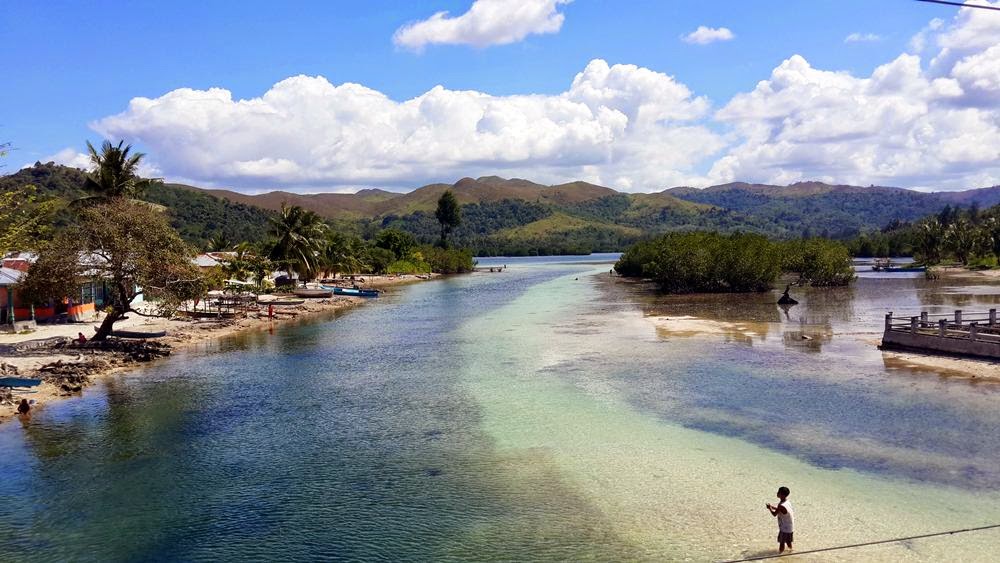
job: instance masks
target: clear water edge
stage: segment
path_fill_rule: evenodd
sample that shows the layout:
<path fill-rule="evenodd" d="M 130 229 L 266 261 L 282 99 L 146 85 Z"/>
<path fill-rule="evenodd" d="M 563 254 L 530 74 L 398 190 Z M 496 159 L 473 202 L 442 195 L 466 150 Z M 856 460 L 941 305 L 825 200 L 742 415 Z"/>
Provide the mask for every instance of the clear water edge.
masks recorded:
<path fill-rule="evenodd" d="M 669 299 L 651 304 L 603 283 L 607 268 L 584 263 L 516 265 L 506 273 L 416 285 L 381 303 L 351 312 L 332 323 L 314 322 L 272 335 L 252 334 L 221 342 L 218 349 L 179 355 L 138 375 L 117 376 L 79 399 L 47 408 L 26 427 L 0 427 L 0 526 L 18 560 L 217 560 L 221 559 L 500 560 L 718 559 L 773 549 L 774 524 L 763 508 L 779 482 L 791 486 L 797 513 L 798 549 L 1000 522 L 997 474 L 995 392 L 892 368 L 846 328 L 861 316 L 870 333 L 869 306 L 880 301 L 859 284 L 846 315 L 841 301 L 804 307 L 801 315 L 817 322 L 775 321 L 763 307 L 744 308 L 748 317 L 766 316 L 750 341 L 707 335 L 680 338 L 660 333 L 650 321 L 662 308 L 685 309 Z M 990 560 L 1000 534 L 922 540 L 821 559 Z M 800 350 L 782 337 L 789 327 L 831 333 L 819 350 Z M 854 405 L 868 427 L 815 403 L 826 395 L 840 412 Z M 832 377 L 816 367 L 826 362 L 858 373 Z M 969 428 L 981 428 L 990 439 L 969 438 Z"/>

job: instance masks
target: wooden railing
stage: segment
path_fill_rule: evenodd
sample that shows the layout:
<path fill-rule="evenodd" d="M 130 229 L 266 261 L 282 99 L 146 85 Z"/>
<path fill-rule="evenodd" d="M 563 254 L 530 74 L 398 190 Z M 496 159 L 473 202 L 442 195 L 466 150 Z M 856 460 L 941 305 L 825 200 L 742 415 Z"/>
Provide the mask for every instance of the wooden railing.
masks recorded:
<path fill-rule="evenodd" d="M 996 309 L 991 309 L 986 313 L 973 313 L 967 314 L 958 309 L 951 314 L 930 315 L 925 311 L 918 316 L 904 317 L 900 318 L 894 317 L 892 312 L 885 315 L 885 333 L 896 332 L 901 332 L 946 338 L 959 338 L 975 341 L 979 340 L 1000 342 L 1000 325 L 998 321 Z"/>

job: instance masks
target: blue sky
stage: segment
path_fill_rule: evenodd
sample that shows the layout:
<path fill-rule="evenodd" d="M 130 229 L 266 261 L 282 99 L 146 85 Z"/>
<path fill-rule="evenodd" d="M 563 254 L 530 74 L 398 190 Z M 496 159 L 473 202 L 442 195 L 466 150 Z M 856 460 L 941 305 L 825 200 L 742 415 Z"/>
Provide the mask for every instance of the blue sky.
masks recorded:
<path fill-rule="evenodd" d="M 430 180 L 455 181 L 455 174 L 518 174 L 550 182 L 581 177 L 642 192 L 681 183 L 703 185 L 722 180 L 791 181 L 811 178 L 856 182 L 868 179 L 914 187 L 955 189 L 1000 179 L 985 157 L 965 154 L 931 168 L 899 164 L 880 142 L 849 147 L 824 145 L 829 160 L 851 157 L 862 163 L 853 167 L 811 162 L 792 151 L 768 161 L 758 148 L 793 131 L 773 129 L 762 137 L 753 132 L 776 117 L 763 106 L 781 100 L 758 101 L 760 115 L 720 116 L 738 95 L 748 96 L 784 62 L 798 54 L 817 72 L 843 71 L 860 80 L 906 53 L 919 57 L 924 80 L 949 79 L 966 86 L 951 68 L 931 69 L 930 60 L 941 55 L 941 38 L 930 37 L 923 53 L 916 53 L 911 40 L 936 17 L 942 22 L 933 34 L 976 32 L 987 47 L 959 54 L 995 63 L 987 45 L 998 43 L 986 15 L 962 16 L 967 10 L 903 0 L 719 1 L 549 1 L 549 16 L 562 18 L 557 32 L 527 33 L 523 39 L 498 45 L 429 44 L 418 50 L 394 43 L 393 35 L 402 26 L 447 10 L 453 19 L 469 11 L 473 1 L 259 2 L 7 2 L 0 24 L 0 38 L 7 47 L 0 100 L 0 139 L 14 143 L 8 169 L 58 154 L 65 161 L 103 134 L 126 138 L 148 151 L 152 171 L 168 178 L 253 191 L 277 187 L 307 191 L 346 190 L 376 185 L 401 190 Z M 602 122 L 588 140 L 555 141 L 514 154 L 496 148 L 467 155 L 432 149 L 425 163 L 404 149 L 401 167 L 389 151 L 362 167 L 344 165 L 372 154 L 370 147 L 401 143 L 398 138 L 368 137 L 373 123 L 353 121 L 339 134 L 344 116 L 335 117 L 326 129 L 301 131 L 312 140 L 297 152 L 276 147 L 268 154 L 268 139 L 295 134 L 296 123 L 325 120 L 324 104 L 345 104 L 338 95 L 294 104 L 314 107 L 317 116 L 297 115 L 278 136 L 258 125 L 219 129 L 220 115 L 187 132 L 185 116 L 201 115 L 202 107 L 189 104 L 140 115 L 134 112 L 112 125 L 91 127 L 97 121 L 127 111 L 132 98 L 156 99 L 178 89 L 228 89 L 233 100 L 260 98 L 279 81 L 299 75 L 322 76 L 335 87 L 351 81 L 398 102 L 418 98 L 440 84 L 447 92 L 474 91 L 492 96 L 496 105 L 515 95 L 568 96 L 597 114 L 601 108 L 568 92 L 575 76 L 596 59 L 646 69 L 688 89 L 690 97 L 664 98 L 658 85 L 642 95 L 674 104 L 702 98 L 708 106 L 642 126 L 630 107 L 600 102 L 629 117 L 625 126 Z M 650 170 L 654 156 L 637 147 L 647 137 L 668 153 L 686 138 L 700 137 L 701 150 L 664 162 L 662 174 Z M 424 117 L 429 143 L 481 145 L 488 142 Z M 995 105 L 978 103 L 969 127 L 975 135 L 987 136 L 997 120 Z M 731 29 L 733 39 L 695 45 L 680 39 L 700 26 Z M 506 121 L 505 131 L 489 138 L 505 146 L 537 138 L 538 131 L 516 130 Z M 230 161 L 192 161 L 193 150 L 211 151 L 217 141 Z M 927 140 L 926 151 L 941 153 L 941 143 L 961 142 L 963 131 L 950 131 L 947 138 Z M 622 77 L 608 88 L 631 91 L 631 77 Z M 864 164 L 863 151 L 881 155 L 882 165 Z M 802 119 L 815 108 L 801 107 L 787 117 Z M 845 42 L 850 34 L 870 35 L 870 41 Z M 367 151 L 343 145 L 357 142 L 364 135 Z M 570 127 L 562 117 L 553 119 L 553 127 Z M 853 85 L 833 85 L 850 96 Z M 913 122 L 910 133 L 929 124 Z M 845 130 L 845 139 L 865 133 Z"/>

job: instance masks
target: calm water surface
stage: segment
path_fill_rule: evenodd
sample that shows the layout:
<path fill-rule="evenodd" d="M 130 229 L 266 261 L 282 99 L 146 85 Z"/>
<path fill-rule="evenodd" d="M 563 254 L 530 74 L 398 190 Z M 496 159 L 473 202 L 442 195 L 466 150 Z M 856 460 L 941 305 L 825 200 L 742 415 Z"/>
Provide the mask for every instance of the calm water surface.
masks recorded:
<path fill-rule="evenodd" d="M 656 297 L 643 287 L 608 277 L 609 257 L 481 260 L 481 266 L 508 264 L 504 274 L 479 274 L 401 287 L 384 299 L 333 318 L 233 338 L 106 381 L 80 398 L 45 407 L 27 424 L 0 424 L 0 531 L 7 544 L 0 557 L 12 560 L 205 560 L 707 560 L 761 553 L 773 547 L 774 523 L 762 507 L 781 483 L 793 489 L 798 550 L 1000 522 L 1000 385 L 962 378 L 945 370 L 915 369 L 875 349 L 884 313 L 986 309 L 1000 301 L 999 286 L 956 287 L 909 276 L 863 277 L 851 289 L 797 291 L 801 304 L 786 311 L 775 306 L 776 295 Z M 826 555 L 822 560 L 991 560 L 1000 536 L 997 531 Z M 693 317 L 705 322 L 697 330 L 674 330 L 664 318 Z"/>

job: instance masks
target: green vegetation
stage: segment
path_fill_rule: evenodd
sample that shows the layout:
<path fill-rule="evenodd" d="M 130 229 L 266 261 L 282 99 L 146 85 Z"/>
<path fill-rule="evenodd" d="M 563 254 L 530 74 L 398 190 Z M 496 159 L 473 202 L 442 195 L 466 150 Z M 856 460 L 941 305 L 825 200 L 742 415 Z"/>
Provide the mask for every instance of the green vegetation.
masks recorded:
<path fill-rule="evenodd" d="M 161 211 L 143 202 L 131 199 L 142 182 L 135 174 L 142 154 L 128 156 L 128 150 L 105 143 L 102 154 L 92 150 L 91 158 L 94 165 L 92 180 L 86 184 L 93 194 L 73 215 L 71 224 L 57 232 L 52 240 L 38 245 L 39 255 L 18 287 L 26 296 L 37 301 L 61 299 L 68 295 L 75 295 L 81 278 L 101 277 L 109 288 L 105 317 L 93 339 L 100 341 L 110 335 L 114 323 L 130 312 L 139 313 L 131 306 L 140 293 L 155 298 L 163 309 L 172 313 L 182 301 L 200 296 L 205 289 L 204 280 L 191 261 L 195 251 L 183 242 Z"/>
<path fill-rule="evenodd" d="M 271 220 L 270 234 L 274 239 L 270 246 L 268 258 L 298 275 L 300 280 L 307 281 L 315 278 L 319 271 L 323 248 L 326 241 L 327 226 L 317 214 L 297 206 L 288 207 L 283 206 L 279 215 Z"/>
<path fill-rule="evenodd" d="M 876 232 L 864 233 L 849 242 L 849 248 L 854 255 L 863 257 L 912 255 L 919 263 L 930 266 L 950 261 L 969 267 L 991 267 L 997 264 L 1000 254 L 1000 204 L 983 211 L 974 204 L 966 209 L 949 205 L 939 212 L 912 223 L 895 222 Z"/>
<path fill-rule="evenodd" d="M 90 142 L 86 143 L 94 169 L 86 175 L 83 188 L 91 194 L 82 200 L 105 203 L 116 198 L 137 198 L 152 186 L 162 183 L 159 179 L 148 179 L 140 177 L 138 173 L 139 164 L 144 157 L 144 153 L 132 153 L 132 145 L 124 145 L 124 141 L 120 141 L 117 146 L 106 140 L 102 144 L 102 149 L 99 153 Z"/>
<path fill-rule="evenodd" d="M 435 215 L 441 227 L 440 246 L 443 248 L 448 248 L 448 237 L 454 229 L 460 225 L 462 221 L 461 212 L 458 202 L 454 194 L 451 190 L 446 190 L 438 200 Z"/>
<path fill-rule="evenodd" d="M 145 201 L 166 207 L 170 224 L 186 242 L 198 248 L 207 249 L 212 239 L 259 242 L 265 239 L 270 218 L 276 216 L 274 212 L 243 204 L 230 202 L 204 193 L 170 184 L 153 183 L 144 188 L 140 197 Z M 28 186 L 35 186 L 37 202 L 48 201 L 53 207 L 63 209 L 55 212 L 52 224 L 58 227 L 69 225 L 73 220 L 73 213 L 67 208 L 69 203 L 94 195 L 84 189 L 88 173 L 74 168 L 52 164 L 37 164 L 6 176 L 0 176 L 0 194 L 7 194 L 21 190 Z"/>
<path fill-rule="evenodd" d="M 799 285 L 808 283 L 813 286 L 847 286 L 855 277 L 850 254 L 846 246 L 838 242 L 819 238 L 810 238 L 781 242 L 778 246 L 782 257 L 781 266 L 783 271 L 799 274 Z"/>
<path fill-rule="evenodd" d="M 705 292 L 752 292 L 769 290 L 782 271 L 800 274 L 800 282 L 820 286 L 845 285 L 855 277 L 846 248 L 835 242 L 819 239 L 813 239 L 785 242 L 773 242 L 761 235 L 744 233 L 724 234 L 712 232 L 690 232 L 686 233 L 668 233 L 657 238 L 639 242 L 628 249 L 615 266 L 615 270 L 622 276 L 650 278 L 658 283 L 665 292 L 676 293 Z"/>

